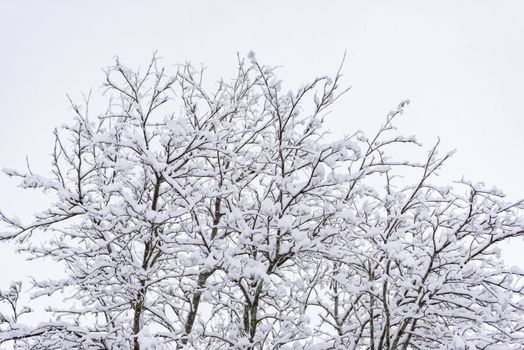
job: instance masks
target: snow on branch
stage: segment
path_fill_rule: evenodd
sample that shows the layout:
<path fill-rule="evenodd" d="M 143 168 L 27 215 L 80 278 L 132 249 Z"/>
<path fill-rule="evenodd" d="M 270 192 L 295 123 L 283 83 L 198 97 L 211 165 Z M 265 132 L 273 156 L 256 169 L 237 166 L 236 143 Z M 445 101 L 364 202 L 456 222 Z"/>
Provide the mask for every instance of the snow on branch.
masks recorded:
<path fill-rule="evenodd" d="M 0 293 L 0 343 L 10 343 L 21 349 L 91 348 L 96 349 L 304 349 L 359 349 L 382 350 L 433 349 L 520 349 L 524 341 L 524 276 L 522 270 L 505 266 L 500 258 L 499 242 L 524 235 L 523 201 L 508 202 L 501 191 L 463 180 L 448 186 L 436 186 L 434 180 L 453 152 L 440 154 L 438 142 L 423 159 L 400 159 L 392 146 L 421 147 L 415 137 L 400 135 L 393 124 L 410 102 L 402 101 L 370 139 L 360 131 L 339 140 L 326 140 L 324 122 L 328 110 L 348 89 L 341 88 L 341 68 L 334 77 L 321 76 L 285 94 L 275 67 L 266 66 L 251 52 L 246 59 L 239 57 L 235 78 L 222 80 L 209 89 L 203 71 L 185 63 L 170 74 L 155 55 L 145 69 L 133 70 L 117 59 L 106 71 L 103 94 L 109 107 L 96 117 L 89 115 L 90 94 L 80 105 L 70 100 L 74 121 L 54 132 L 55 143 L 48 175 L 4 169 L 5 174 L 18 178 L 23 189 L 40 189 L 56 195 L 53 203 L 27 223 L 0 211 L 0 219 L 6 228 L 0 235 L 0 240 L 12 240 L 33 259 L 52 259 L 65 268 L 62 278 L 34 277 L 29 292 L 18 282 Z M 28 292 L 34 301 L 50 296 L 61 298 L 61 303 L 47 308 L 48 322 L 30 322 L 34 312 L 22 304 L 20 296 Z"/>

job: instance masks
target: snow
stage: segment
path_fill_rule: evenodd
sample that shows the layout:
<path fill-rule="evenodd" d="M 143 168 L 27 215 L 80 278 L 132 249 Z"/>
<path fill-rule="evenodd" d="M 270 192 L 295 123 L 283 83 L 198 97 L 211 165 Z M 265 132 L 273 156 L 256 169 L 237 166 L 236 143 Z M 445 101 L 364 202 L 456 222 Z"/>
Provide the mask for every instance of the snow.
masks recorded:
<path fill-rule="evenodd" d="M 178 348 L 183 338 L 188 340 L 187 349 L 295 349 L 308 350 L 369 348 L 371 323 L 376 336 L 390 334 L 390 343 L 407 339 L 406 328 L 412 335 L 410 347 L 424 349 L 519 349 L 524 342 L 521 290 L 524 271 L 517 267 L 506 267 L 500 258 L 497 244 L 524 233 L 522 206 L 507 202 L 499 190 L 463 180 L 451 186 L 434 185 L 437 171 L 450 154 L 439 155 L 434 147 L 423 160 L 396 160 L 394 145 L 416 146 L 416 137 L 399 135 L 393 124 L 395 116 L 402 113 L 410 101 L 403 101 L 389 115 L 375 137 L 368 138 L 361 132 L 334 142 L 323 142 L 324 112 L 336 99 L 340 76 L 318 79 L 293 94 L 280 94 L 281 82 L 274 68 L 260 64 L 252 51 L 240 64 L 235 80 L 221 80 L 216 91 L 205 93 L 199 70 L 184 64 L 171 76 L 153 60 L 149 71 L 135 72 L 118 61 L 107 71 L 106 92 L 117 100 L 96 124 L 79 112 L 73 123 L 55 135 L 65 146 L 52 162 L 52 173 L 47 176 L 4 169 L 5 174 L 19 179 L 23 188 L 44 190 L 56 195 L 56 200 L 26 224 L 0 211 L 0 219 L 7 228 L 0 239 L 18 238 L 19 247 L 33 259 L 50 258 L 65 267 L 62 278 L 36 277 L 31 290 L 20 291 L 39 300 L 60 291 L 63 304 L 49 310 L 49 316 L 63 321 L 29 325 L 33 313 L 24 308 L 26 301 L 11 289 L 0 293 L 0 311 L 6 321 L 0 325 L 0 340 L 28 336 L 21 346 L 29 348 L 83 347 L 104 348 L 103 340 L 116 349 L 128 348 L 135 339 L 146 349 Z M 170 115 L 152 108 L 169 102 L 178 109 Z M 402 175 L 414 171 L 416 178 L 406 185 Z"/>

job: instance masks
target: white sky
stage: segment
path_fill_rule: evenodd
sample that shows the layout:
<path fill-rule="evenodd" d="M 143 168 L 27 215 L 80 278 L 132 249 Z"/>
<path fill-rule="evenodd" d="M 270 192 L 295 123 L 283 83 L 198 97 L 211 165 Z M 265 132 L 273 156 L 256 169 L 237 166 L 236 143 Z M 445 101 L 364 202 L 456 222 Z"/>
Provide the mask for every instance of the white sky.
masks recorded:
<path fill-rule="evenodd" d="M 65 95 L 76 97 L 92 88 L 95 95 L 104 78 L 101 68 L 111 64 L 114 56 L 119 55 L 125 64 L 133 67 L 146 64 L 156 49 L 167 66 L 188 61 L 207 66 L 210 77 L 230 76 L 235 66 L 237 52 L 244 55 L 252 48 L 263 63 L 282 66 L 281 75 L 288 87 L 295 87 L 319 74 L 334 74 L 346 49 L 349 55 L 344 68 L 345 82 L 353 88 L 334 108 L 328 125 L 339 133 L 351 133 L 358 129 L 372 131 L 381 124 L 385 115 L 403 99 L 409 98 L 412 103 L 398 124 L 400 132 L 417 135 L 427 148 L 440 136 L 444 150 L 458 149 L 443 175 L 452 179 L 466 177 L 500 187 L 512 198 L 524 197 L 523 162 L 524 138 L 524 3 L 520 1 L 254 1 L 85 1 L 0 1 L 0 167 L 23 168 L 28 154 L 33 170 L 46 172 L 52 147 L 52 129 L 70 120 L 71 113 Z M 0 175 L 0 208 L 24 218 L 45 205 L 46 197 L 15 188 L 16 182 Z M 20 257 L 12 254 L 12 247 L 0 244 L 0 264 L 10 268 L 0 270 L 0 286 L 28 270 L 39 274 L 46 267 L 23 264 Z M 523 242 L 512 242 L 507 248 L 508 263 L 524 266 Z"/>

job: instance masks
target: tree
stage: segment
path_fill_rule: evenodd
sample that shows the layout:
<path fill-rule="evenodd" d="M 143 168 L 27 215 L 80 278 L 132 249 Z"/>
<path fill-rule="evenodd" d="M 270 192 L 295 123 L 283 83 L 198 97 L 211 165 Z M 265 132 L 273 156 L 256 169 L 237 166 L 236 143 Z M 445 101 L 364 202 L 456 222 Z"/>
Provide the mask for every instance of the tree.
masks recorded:
<path fill-rule="evenodd" d="M 82 107 L 71 101 L 74 123 L 56 132 L 50 176 L 5 169 L 7 175 L 20 178 L 22 187 L 43 190 L 57 196 L 53 204 L 27 224 L 2 211 L 0 217 L 9 228 L 0 238 L 14 241 L 32 258 L 52 258 L 64 267 L 64 279 L 33 280 L 33 298 L 63 292 L 65 303 L 49 308 L 49 321 L 31 327 L 26 324 L 32 310 L 19 304 L 20 283 L 16 283 L 0 297 L 10 309 L 2 313 L 0 342 L 14 341 L 17 348 L 48 349 L 327 349 L 519 349 L 524 342 L 524 271 L 505 267 L 498 254 L 498 242 L 524 235 L 523 202 L 508 202 L 500 191 L 462 180 L 450 187 L 436 186 L 434 178 L 451 153 L 439 157 L 436 144 L 423 162 L 391 159 L 392 147 L 416 147 L 416 138 L 397 135 L 393 123 L 409 102 L 402 102 L 372 139 L 359 132 L 335 141 L 327 140 L 323 122 L 328 109 L 346 90 L 340 90 L 340 69 L 333 78 L 320 77 L 292 92 L 285 94 L 274 68 L 260 64 L 252 53 L 245 59 L 239 58 L 237 74 L 231 81 L 220 80 L 214 89 L 205 88 L 202 71 L 184 64 L 171 76 L 154 56 L 144 72 L 129 69 L 119 61 L 106 70 L 105 93 L 109 108 L 97 118 L 89 115 L 89 96 Z"/>

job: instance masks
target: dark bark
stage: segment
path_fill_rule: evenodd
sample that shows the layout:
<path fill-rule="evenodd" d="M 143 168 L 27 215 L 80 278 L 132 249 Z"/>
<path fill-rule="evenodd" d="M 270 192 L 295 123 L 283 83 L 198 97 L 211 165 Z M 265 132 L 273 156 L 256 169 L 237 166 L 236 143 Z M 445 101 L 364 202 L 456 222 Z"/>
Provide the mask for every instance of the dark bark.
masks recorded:
<path fill-rule="evenodd" d="M 140 277 L 140 288 L 134 305 L 133 324 L 133 350 L 140 350 L 140 344 L 138 340 L 138 334 L 141 330 L 141 317 L 143 312 L 143 308 L 147 291 L 146 280 L 142 277 Z M 145 271 L 151 267 L 150 261 L 153 254 L 155 234 L 157 232 L 155 227 L 151 227 L 151 238 L 145 243 L 144 248 L 142 264 L 142 270 Z M 161 178 L 157 176 L 153 194 L 151 209 L 156 211 L 158 202 L 161 180 Z"/>
<path fill-rule="evenodd" d="M 215 270 L 204 272 L 200 272 L 198 277 L 197 284 L 197 288 L 195 291 L 191 300 L 190 310 L 187 316 L 186 322 L 184 328 L 185 334 L 181 341 L 182 345 L 186 345 L 188 342 L 188 338 L 193 328 L 196 317 L 198 313 L 198 310 L 202 295 L 202 291 L 205 285 L 207 280 L 213 273 L 217 269 L 213 269 Z M 211 233 L 211 240 L 215 239 L 218 232 L 218 228 L 217 226 L 220 220 L 221 215 L 220 211 L 222 198 L 218 197 L 215 202 L 214 209 L 213 221 L 213 225 Z"/>

